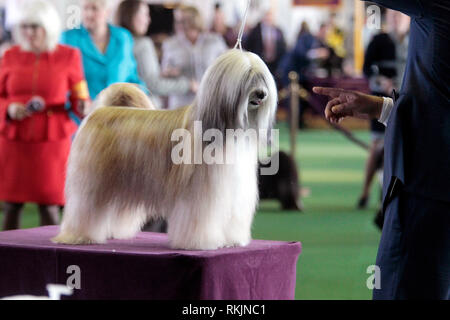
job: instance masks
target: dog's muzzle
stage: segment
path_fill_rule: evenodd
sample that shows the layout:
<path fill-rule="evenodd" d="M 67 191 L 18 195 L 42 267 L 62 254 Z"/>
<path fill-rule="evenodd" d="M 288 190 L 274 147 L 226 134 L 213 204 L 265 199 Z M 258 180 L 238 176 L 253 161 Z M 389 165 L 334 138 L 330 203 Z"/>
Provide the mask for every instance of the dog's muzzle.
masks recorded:
<path fill-rule="evenodd" d="M 267 97 L 267 93 L 265 91 L 261 90 L 257 90 L 251 95 L 253 96 L 251 100 L 249 105 L 252 110 L 257 109 L 264 101 Z"/>

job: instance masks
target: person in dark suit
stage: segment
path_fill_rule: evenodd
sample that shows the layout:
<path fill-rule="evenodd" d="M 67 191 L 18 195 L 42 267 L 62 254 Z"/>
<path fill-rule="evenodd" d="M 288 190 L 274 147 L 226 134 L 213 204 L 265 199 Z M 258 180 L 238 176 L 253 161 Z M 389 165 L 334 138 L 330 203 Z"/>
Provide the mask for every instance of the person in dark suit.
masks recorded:
<path fill-rule="evenodd" d="M 250 31 L 248 35 L 244 40 L 244 48 L 249 51 L 254 53 L 261 57 L 268 66 L 272 74 L 276 75 L 277 68 L 280 61 L 286 52 L 286 43 L 282 30 L 275 26 L 274 22 L 273 11 L 268 11 L 263 19 L 255 28 Z"/>
<path fill-rule="evenodd" d="M 325 115 L 332 122 L 339 121 L 348 116 L 377 118 L 383 123 L 387 124 L 385 143 L 385 166 L 383 196 L 384 226 L 380 243 L 376 264 L 380 268 L 381 286 L 374 290 L 373 299 L 450 299 L 450 55 L 450 37 L 448 33 L 450 29 L 450 0 L 371 0 L 381 5 L 402 12 L 411 17 L 410 45 L 406 72 L 402 88 L 399 95 L 393 99 L 366 95 L 358 92 L 327 88 L 314 88 L 315 93 L 327 95 L 332 98 L 326 108 Z"/>

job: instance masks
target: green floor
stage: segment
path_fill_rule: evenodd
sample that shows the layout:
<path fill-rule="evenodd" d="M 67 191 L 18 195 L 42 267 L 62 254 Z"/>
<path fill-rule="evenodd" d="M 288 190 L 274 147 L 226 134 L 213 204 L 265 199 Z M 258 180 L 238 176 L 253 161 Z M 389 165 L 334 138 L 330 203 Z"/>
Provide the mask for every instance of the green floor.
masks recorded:
<path fill-rule="evenodd" d="M 297 278 L 296 299 L 371 299 L 371 292 L 366 287 L 367 273 L 367 266 L 374 265 L 380 234 L 372 222 L 378 199 L 378 188 L 375 187 L 368 210 L 358 212 L 355 208 L 362 183 L 366 152 L 336 132 L 328 131 L 304 131 L 298 135 L 297 159 L 299 163 L 302 185 L 311 189 L 311 195 L 304 199 L 305 210 L 303 214 L 280 211 L 278 203 L 267 201 L 261 203 L 254 227 L 254 238 L 294 241 L 302 241 L 303 249 L 297 268 Z M 288 150 L 287 132 L 282 129 L 280 150 Z M 366 141 L 370 140 L 366 132 L 356 132 L 357 136 Z"/>
<path fill-rule="evenodd" d="M 259 239 L 302 241 L 303 251 L 300 257 L 297 269 L 297 280 L 296 299 L 371 299 L 371 293 L 366 286 L 367 277 L 366 270 L 368 266 L 374 264 L 380 233 L 372 223 L 378 197 L 378 190 L 374 189 L 369 209 L 364 211 L 355 211 L 355 205 L 360 191 L 366 154 L 364 150 L 348 141 L 338 133 L 330 131 L 304 131 L 299 134 L 297 159 L 301 172 L 302 185 L 311 189 L 311 195 L 304 199 L 305 210 L 303 214 L 280 211 L 278 203 L 271 201 L 263 201 L 256 216 L 252 237 Z M 22 224 L 24 228 L 37 227 L 38 221 L 34 206 L 28 206 Z M 283 127 L 280 134 L 281 140 L 280 150 L 288 150 L 287 130 Z M 364 132 L 356 132 L 359 137 L 368 142 L 369 135 Z"/>

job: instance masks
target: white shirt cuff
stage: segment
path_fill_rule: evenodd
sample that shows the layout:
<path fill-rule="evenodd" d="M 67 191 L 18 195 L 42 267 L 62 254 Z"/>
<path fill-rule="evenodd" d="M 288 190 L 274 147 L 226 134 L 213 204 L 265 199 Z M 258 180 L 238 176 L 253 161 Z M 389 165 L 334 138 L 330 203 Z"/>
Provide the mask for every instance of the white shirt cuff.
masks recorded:
<path fill-rule="evenodd" d="M 387 126 L 387 124 L 391 115 L 392 111 L 394 107 L 394 102 L 392 98 L 389 98 L 383 97 L 384 101 L 383 100 L 383 105 L 381 115 L 378 121 L 386 126 Z"/>

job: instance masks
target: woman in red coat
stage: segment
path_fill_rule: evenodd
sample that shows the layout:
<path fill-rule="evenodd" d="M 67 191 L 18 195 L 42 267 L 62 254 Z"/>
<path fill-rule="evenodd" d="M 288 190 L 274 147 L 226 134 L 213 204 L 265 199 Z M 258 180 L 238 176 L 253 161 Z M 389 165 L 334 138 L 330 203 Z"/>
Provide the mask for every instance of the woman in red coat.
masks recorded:
<path fill-rule="evenodd" d="M 0 201 L 4 201 L 5 216 L 4 230 L 18 229 L 20 214 L 25 203 L 36 203 L 39 207 L 41 225 L 57 224 L 59 220 L 59 206 L 64 205 L 64 187 L 66 164 L 68 158 L 72 137 L 76 130 L 76 126 L 70 118 L 65 106 L 69 98 L 75 112 L 80 112 L 89 96 L 84 78 L 80 53 L 75 49 L 57 44 L 60 34 L 60 24 L 57 12 L 48 2 L 40 0 L 30 3 L 22 12 L 22 18 L 17 31 L 19 45 L 8 50 L 1 61 L 0 72 Z"/>

